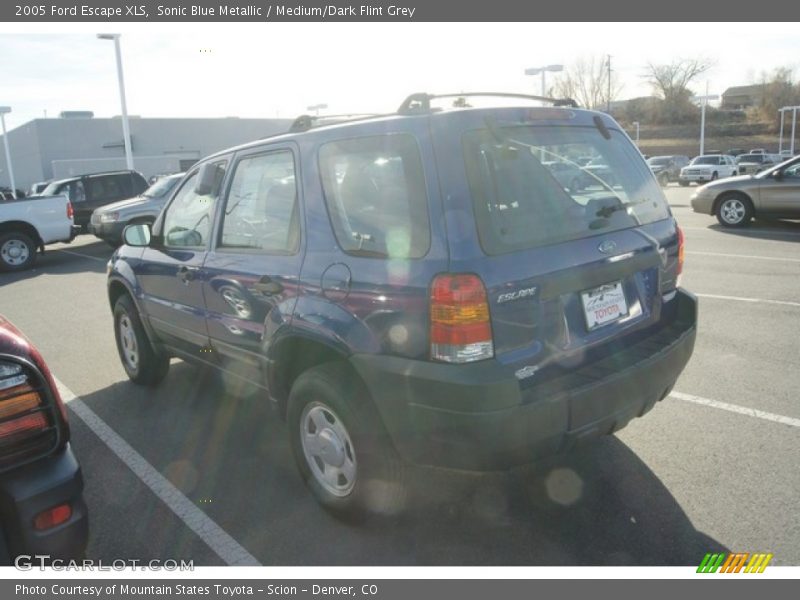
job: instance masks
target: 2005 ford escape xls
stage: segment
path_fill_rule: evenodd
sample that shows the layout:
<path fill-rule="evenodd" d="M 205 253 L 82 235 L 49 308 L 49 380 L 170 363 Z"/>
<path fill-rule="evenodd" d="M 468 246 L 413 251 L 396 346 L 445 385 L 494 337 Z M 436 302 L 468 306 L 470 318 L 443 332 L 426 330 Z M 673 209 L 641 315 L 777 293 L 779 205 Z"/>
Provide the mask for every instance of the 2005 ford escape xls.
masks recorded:
<path fill-rule="evenodd" d="M 443 109 L 432 106 L 452 96 L 414 94 L 393 114 L 328 123 L 308 117 L 298 118 L 290 132 L 215 154 L 188 172 L 155 224 L 127 227 L 124 246 L 111 257 L 108 289 L 120 359 L 132 381 L 154 385 L 166 375 L 171 356 L 250 374 L 286 419 L 299 471 L 318 500 L 335 513 L 393 509 L 403 501 L 403 465 L 409 462 L 476 470 L 505 468 L 567 449 L 585 439 L 614 432 L 667 396 L 695 346 L 696 298 L 679 287 L 684 241 L 658 184 L 640 153 L 612 117 L 558 102 L 552 107 L 472 108 L 464 98 Z M 565 162 L 583 173 L 582 185 L 565 188 L 542 163 Z M 586 170 L 575 160 L 588 155 L 605 168 Z"/>

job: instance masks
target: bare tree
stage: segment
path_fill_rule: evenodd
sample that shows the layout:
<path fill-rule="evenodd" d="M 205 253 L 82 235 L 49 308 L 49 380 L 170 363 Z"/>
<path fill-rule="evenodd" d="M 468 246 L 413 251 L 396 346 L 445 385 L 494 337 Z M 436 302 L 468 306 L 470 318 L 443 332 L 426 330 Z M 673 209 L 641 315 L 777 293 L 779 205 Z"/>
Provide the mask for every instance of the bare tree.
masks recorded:
<path fill-rule="evenodd" d="M 563 74 L 556 83 L 554 87 L 555 95 L 575 99 L 580 106 L 591 108 L 605 108 L 608 102 L 613 101 L 619 94 L 622 88 L 617 75 L 612 70 L 611 77 L 611 94 L 609 98 L 608 70 L 605 56 L 591 56 L 580 58 L 566 68 Z"/>
<path fill-rule="evenodd" d="M 645 77 L 652 86 L 657 95 L 668 103 L 688 100 L 692 94 L 688 87 L 693 80 L 710 69 L 714 65 L 709 59 L 676 59 L 672 63 L 659 65 L 647 63 Z"/>

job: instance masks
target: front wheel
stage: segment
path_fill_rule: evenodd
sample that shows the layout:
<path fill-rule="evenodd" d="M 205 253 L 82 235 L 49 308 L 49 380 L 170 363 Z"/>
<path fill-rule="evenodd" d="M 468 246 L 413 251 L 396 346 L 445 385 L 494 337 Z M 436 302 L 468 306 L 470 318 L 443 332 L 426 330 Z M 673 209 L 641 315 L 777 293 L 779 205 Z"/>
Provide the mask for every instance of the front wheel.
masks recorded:
<path fill-rule="evenodd" d="M 713 172 L 710 180 L 713 181 L 715 181 L 717 178 L 718 180 L 718 174 L 717 172 Z"/>
<path fill-rule="evenodd" d="M 312 368 L 300 375 L 292 387 L 288 407 L 288 421 L 292 449 L 297 466 L 304 481 L 320 504 L 336 516 L 349 519 L 363 516 L 367 513 L 390 515 L 398 514 L 405 507 L 406 491 L 404 480 L 405 465 L 395 452 L 376 410 L 372 404 L 364 387 L 356 375 L 338 363 L 326 363 Z"/>
<path fill-rule="evenodd" d="M 36 259 L 36 244 L 27 234 L 20 232 L 7 232 L 0 235 L 0 270 L 5 271 L 20 271 L 31 267 L 34 263 Z"/>
<path fill-rule="evenodd" d="M 717 218 L 720 224 L 726 227 L 742 227 L 748 224 L 752 218 L 753 214 L 753 209 L 749 199 L 743 197 L 738 195 L 731 195 L 724 198 L 719 202 L 716 213 Z"/>
<path fill-rule="evenodd" d="M 169 357 L 158 353 L 153 349 L 146 335 L 137 310 L 129 296 L 123 294 L 117 301 L 114 307 L 114 330 L 117 347 L 121 362 L 129 378 L 135 383 L 142 385 L 157 385 L 167 374 L 169 367 Z"/>

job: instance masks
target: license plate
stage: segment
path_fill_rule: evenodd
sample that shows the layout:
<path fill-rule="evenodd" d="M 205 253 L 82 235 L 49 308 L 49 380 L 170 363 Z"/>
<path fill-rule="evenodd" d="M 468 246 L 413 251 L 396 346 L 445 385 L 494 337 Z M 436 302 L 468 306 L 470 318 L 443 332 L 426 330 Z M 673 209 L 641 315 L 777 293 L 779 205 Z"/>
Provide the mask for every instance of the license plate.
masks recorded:
<path fill-rule="evenodd" d="M 621 282 L 613 282 L 581 293 L 588 329 L 591 330 L 609 324 L 628 314 L 628 308 Z"/>

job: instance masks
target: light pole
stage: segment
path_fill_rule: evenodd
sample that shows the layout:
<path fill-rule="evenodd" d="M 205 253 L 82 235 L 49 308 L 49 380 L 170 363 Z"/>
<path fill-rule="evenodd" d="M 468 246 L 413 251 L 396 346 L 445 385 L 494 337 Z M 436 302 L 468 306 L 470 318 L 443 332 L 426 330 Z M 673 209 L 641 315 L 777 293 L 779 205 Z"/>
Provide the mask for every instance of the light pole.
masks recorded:
<path fill-rule="evenodd" d="M 134 167 L 131 145 L 125 93 L 123 70 L 120 45 L 120 34 L 97 34 L 97 38 L 103 40 L 114 40 L 119 89 L 121 105 L 122 115 L 123 134 L 125 151 L 127 168 L 132 171 Z"/>
<path fill-rule="evenodd" d="M 524 70 L 525 75 L 536 75 L 541 74 L 541 96 L 546 97 L 546 72 L 559 72 L 563 71 L 563 65 L 555 64 L 546 66 L 533 68 L 528 68 Z"/>
<path fill-rule="evenodd" d="M 311 111 L 315 111 L 315 116 L 319 116 L 319 111 L 328 108 L 328 105 L 324 103 L 322 103 L 313 105 L 307 107 L 307 110 Z"/>
<path fill-rule="evenodd" d="M 640 136 L 640 122 L 636 121 L 632 123 L 634 124 L 636 128 L 636 136 L 635 140 L 637 145 L 639 144 Z"/>
<path fill-rule="evenodd" d="M 700 155 L 704 155 L 705 135 L 705 121 L 706 107 L 709 100 L 715 100 L 720 97 L 717 95 L 710 95 L 706 94 L 705 96 L 695 96 L 691 99 L 695 101 L 702 101 L 701 110 L 701 119 L 700 142 Z"/>
<path fill-rule="evenodd" d="M 17 199 L 16 189 L 11 158 L 7 133 L 5 123 L 5 114 L 10 113 L 11 112 L 11 108 L 7 106 L 0 106 L 0 121 L 2 124 L 2 130 L 5 150 L 6 160 L 9 172 L 10 185 L 13 197 Z"/>
<path fill-rule="evenodd" d="M 795 154 L 795 142 L 796 128 L 797 112 L 800 108 L 800 106 L 786 106 L 778 110 L 781 112 L 781 124 L 780 145 L 780 149 L 782 151 L 784 118 L 784 112 L 788 111 L 792 111 L 792 129 L 790 147 L 790 152 L 793 157 Z"/>

